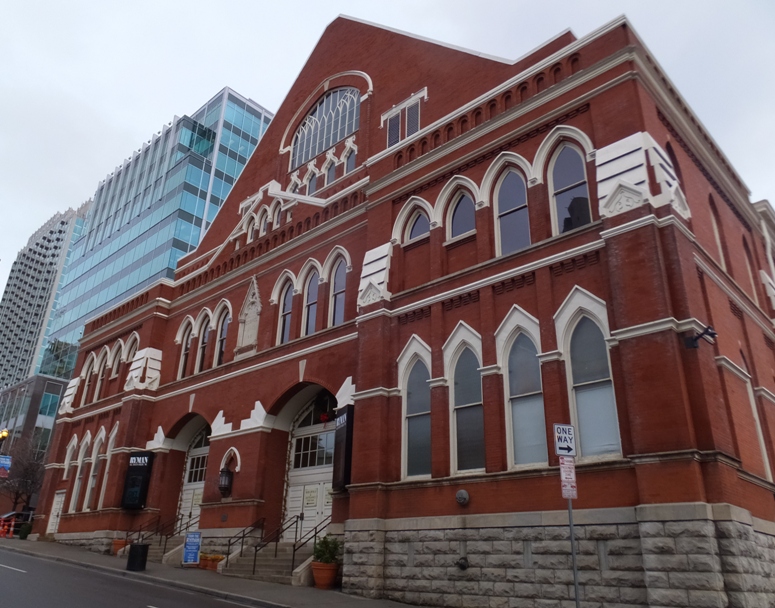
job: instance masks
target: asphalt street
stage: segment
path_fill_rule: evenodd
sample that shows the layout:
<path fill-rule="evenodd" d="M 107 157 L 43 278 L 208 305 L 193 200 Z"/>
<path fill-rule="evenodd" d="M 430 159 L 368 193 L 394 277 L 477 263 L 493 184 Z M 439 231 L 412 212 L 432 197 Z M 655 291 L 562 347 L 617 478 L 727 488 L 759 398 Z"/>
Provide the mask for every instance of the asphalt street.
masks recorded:
<path fill-rule="evenodd" d="M 215 608 L 241 605 L 180 589 L 172 589 L 99 571 L 5 551 L 0 551 L 0 607 L 5 608 Z"/>

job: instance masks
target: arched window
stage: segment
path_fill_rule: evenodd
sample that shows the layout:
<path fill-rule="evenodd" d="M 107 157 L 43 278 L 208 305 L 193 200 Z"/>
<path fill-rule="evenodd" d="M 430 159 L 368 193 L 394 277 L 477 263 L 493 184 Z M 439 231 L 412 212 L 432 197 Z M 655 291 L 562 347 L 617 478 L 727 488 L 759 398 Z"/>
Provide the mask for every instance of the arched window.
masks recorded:
<path fill-rule="evenodd" d="M 313 173 L 312 174 L 308 182 L 307 189 L 307 195 L 311 196 L 316 192 L 317 188 L 317 174 Z"/>
<path fill-rule="evenodd" d="M 224 361 L 226 349 L 226 340 L 229 326 L 231 319 L 227 310 L 223 311 L 218 327 L 218 333 L 216 349 L 216 366 L 222 365 Z"/>
<path fill-rule="evenodd" d="M 557 233 L 563 233 L 585 225 L 591 222 L 591 214 L 584 162 L 581 154 L 576 148 L 569 145 L 563 145 L 555 157 L 552 166 L 552 187 Z"/>
<path fill-rule="evenodd" d="M 262 236 L 266 234 L 268 225 L 268 212 L 263 212 L 259 221 L 259 235 Z"/>
<path fill-rule="evenodd" d="M 336 180 L 336 164 L 333 162 L 331 162 L 326 171 L 326 185 L 330 184 Z"/>
<path fill-rule="evenodd" d="M 296 131 L 293 141 L 292 164 L 291 170 L 294 170 L 319 154 L 329 149 L 337 143 L 356 131 L 359 126 L 360 100 L 360 92 L 354 88 L 338 88 L 327 92 L 309 113 Z"/>
<path fill-rule="evenodd" d="M 475 206 L 473 200 L 467 193 L 463 193 L 459 197 L 451 214 L 451 219 L 450 238 L 454 238 L 472 231 L 475 229 Z"/>
<path fill-rule="evenodd" d="M 204 371 L 207 367 L 206 354 L 211 329 L 210 328 L 209 319 L 205 319 L 202 324 L 200 331 L 200 335 L 196 368 L 196 372 Z"/>
<path fill-rule="evenodd" d="M 304 335 L 312 335 L 315 331 L 317 307 L 319 283 L 319 274 L 315 270 L 309 278 L 307 282 L 305 293 L 304 324 Z"/>
<path fill-rule="evenodd" d="M 136 339 L 132 339 L 126 355 L 125 360 L 130 367 L 137 352 L 138 346 L 138 340 Z"/>
<path fill-rule="evenodd" d="M 345 295 L 346 279 L 346 265 L 344 260 L 340 260 L 335 267 L 333 274 L 331 302 L 331 326 L 336 326 L 344 322 Z"/>
<path fill-rule="evenodd" d="M 93 378 L 92 378 L 94 370 L 94 360 L 95 359 L 91 358 L 87 365 L 86 371 L 84 375 L 84 386 L 83 393 L 81 399 L 81 406 L 85 405 L 88 401 L 89 397 L 89 393 L 91 386 Z"/>
<path fill-rule="evenodd" d="M 527 190 L 524 178 L 518 173 L 514 171 L 508 171 L 501 180 L 497 192 L 497 208 L 501 254 L 505 255 L 526 247 L 531 244 L 527 200 Z"/>
<path fill-rule="evenodd" d="M 743 238 L 743 247 L 745 255 L 746 268 L 751 287 L 751 295 L 756 304 L 759 305 L 759 301 L 758 297 L 754 271 L 754 265 L 750 249 L 745 238 Z"/>
<path fill-rule="evenodd" d="M 278 204 L 274 212 L 272 222 L 272 228 L 274 229 L 280 226 L 281 220 L 281 206 Z"/>
<path fill-rule="evenodd" d="M 711 214 L 710 214 L 714 237 L 718 253 L 718 260 L 722 268 L 726 271 L 728 270 L 724 248 L 723 239 L 723 235 L 720 221 L 718 216 L 718 212 L 712 197 L 709 198 L 709 203 Z"/>
<path fill-rule="evenodd" d="M 411 240 L 429 234 L 430 230 L 430 223 L 428 218 L 422 211 L 417 211 L 410 221 L 406 240 Z"/>
<path fill-rule="evenodd" d="M 544 463 L 548 461 L 546 434 L 546 428 L 542 390 L 540 366 L 535 345 L 524 333 L 520 333 L 515 340 L 509 353 L 508 362 L 508 389 L 512 429 L 513 451 L 513 464 L 518 465 L 537 463 Z"/>
<path fill-rule="evenodd" d="M 406 476 L 431 475 L 431 423 L 430 412 L 431 394 L 428 382 L 430 378 L 429 372 L 423 361 L 417 360 L 412 367 L 407 380 L 405 410 L 406 416 L 405 439 L 406 451 Z"/>
<path fill-rule="evenodd" d="M 345 161 L 345 174 L 349 174 L 351 172 L 355 169 L 356 161 L 356 152 L 352 149 L 347 155 Z"/>
<path fill-rule="evenodd" d="M 484 424 L 482 400 L 481 379 L 477 357 L 471 349 L 467 347 L 461 353 L 455 366 L 454 377 L 453 427 L 455 436 L 456 456 L 456 470 L 461 471 L 485 468 Z"/>
<path fill-rule="evenodd" d="M 255 224 L 255 219 L 251 218 L 248 222 L 246 228 L 246 242 L 248 243 L 252 242 L 254 238 Z"/>
<path fill-rule="evenodd" d="M 98 367 L 97 378 L 97 382 L 92 400 L 92 402 L 98 401 L 101 397 L 101 392 L 104 387 L 107 374 L 107 354 L 102 360 Z"/>
<path fill-rule="evenodd" d="M 115 347 L 115 351 L 112 356 L 110 365 L 111 373 L 110 378 L 114 378 L 118 376 L 121 359 L 122 349 L 119 342 Z"/>
<path fill-rule="evenodd" d="M 191 326 L 189 325 L 184 332 L 181 344 L 181 358 L 178 378 L 185 378 L 188 372 L 188 365 L 193 332 Z"/>
<path fill-rule="evenodd" d="M 666 142 L 666 151 L 675 172 L 675 174 L 680 186 L 683 182 L 682 172 L 673 148 L 670 142 Z"/>
<path fill-rule="evenodd" d="M 580 456 L 591 456 L 617 454 L 621 452 L 619 429 L 615 400 L 606 345 L 603 334 L 598 326 L 585 315 L 580 319 L 573 332 L 570 345 L 571 368 L 577 430 L 580 444 L 579 449 Z"/>
<path fill-rule="evenodd" d="M 280 301 L 281 305 L 279 335 L 279 344 L 287 343 L 290 339 L 290 335 L 292 316 L 293 285 L 289 282 L 284 289 Z"/>

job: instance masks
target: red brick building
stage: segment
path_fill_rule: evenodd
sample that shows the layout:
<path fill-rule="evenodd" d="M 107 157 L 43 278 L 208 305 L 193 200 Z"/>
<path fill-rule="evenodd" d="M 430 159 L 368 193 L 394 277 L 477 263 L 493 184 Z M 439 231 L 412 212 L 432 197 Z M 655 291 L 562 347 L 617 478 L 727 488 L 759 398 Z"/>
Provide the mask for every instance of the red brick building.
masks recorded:
<path fill-rule="evenodd" d="M 767 202 L 752 204 L 741 179 L 624 18 L 579 39 L 566 32 L 516 61 L 489 57 L 341 17 L 327 28 L 198 250 L 181 259 L 175 282 L 164 282 L 88 324 L 78 368 L 61 408 L 36 531 L 102 548 L 115 536 L 156 518 L 189 520 L 211 538 L 228 536 L 263 517 L 265 531 L 304 513 L 303 531 L 320 527 L 345 537 L 344 588 L 349 592 L 432 605 L 522 605 L 572 598 L 567 518 L 553 446 L 552 423 L 573 423 L 578 437 L 576 518 L 583 599 L 594 605 L 769 605 L 773 600 L 775 405 L 774 216 Z M 126 468 L 150 451 L 154 456 L 147 496 L 138 509 L 124 509 Z M 219 492 L 219 471 L 231 471 L 231 487 Z M 718 334 L 695 339 L 710 324 Z M 468 503 L 456 501 L 458 490 L 467 490 Z"/>

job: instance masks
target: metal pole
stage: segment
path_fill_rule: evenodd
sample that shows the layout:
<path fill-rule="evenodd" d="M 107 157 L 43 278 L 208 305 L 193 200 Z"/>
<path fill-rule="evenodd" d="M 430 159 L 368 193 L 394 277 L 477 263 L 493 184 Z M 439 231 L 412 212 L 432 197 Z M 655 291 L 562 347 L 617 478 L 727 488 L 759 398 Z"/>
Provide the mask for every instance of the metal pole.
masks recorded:
<path fill-rule="evenodd" d="M 572 507 L 572 499 L 568 498 L 569 527 L 572 557 L 572 562 L 575 596 L 575 602 L 576 608 L 579 608 L 580 604 L 577 564 L 576 549 L 574 534 L 573 512 Z"/>

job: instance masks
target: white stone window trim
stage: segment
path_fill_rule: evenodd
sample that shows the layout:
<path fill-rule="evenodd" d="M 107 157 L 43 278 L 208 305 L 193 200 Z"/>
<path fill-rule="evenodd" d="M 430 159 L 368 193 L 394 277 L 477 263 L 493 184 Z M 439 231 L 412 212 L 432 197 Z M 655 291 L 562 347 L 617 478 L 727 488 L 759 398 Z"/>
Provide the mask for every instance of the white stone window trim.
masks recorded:
<path fill-rule="evenodd" d="M 327 269 L 326 276 L 329 287 L 328 300 L 328 308 L 326 316 L 326 327 L 334 327 L 334 318 L 335 308 L 334 304 L 335 298 L 338 294 L 334 292 L 335 286 L 335 272 L 338 268 L 340 263 L 344 265 L 345 273 L 345 284 L 343 292 L 344 296 L 342 305 L 344 308 L 347 292 L 348 276 L 352 268 L 345 256 L 340 254 L 333 256 L 330 253 L 323 268 Z M 343 325 L 345 321 L 343 313 L 343 320 L 339 325 Z"/>
<path fill-rule="evenodd" d="M 293 316 L 293 297 L 299 293 L 295 286 L 296 281 L 287 276 L 293 274 L 288 271 L 282 275 L 286 279 L 280 284 L 276 302 L 269 301 L 277 304 L 277 313 L 276 336 L 275 344 L 278 346 L 291 342 L 292 331 L 289 330 L 289 339 L 283 342 L 283 323 L 284 317 L 283 302 L 286 290 L 290 290 L 291 294 L 291 309 L 287 314 L 289 318 L 290 328 L 292 330 Z"/>
<path fill-rule="evenodd" d="M 81 488 L 84 463 L 86 453 L 91 443 L 91 432 L 87 431 L 81 443 L 78 454 L 76 473 L 74 479 L 71 497 L 69 506 L 68 513 L 75 513 L 77 509 L 77 503 Z"/>
<path fill-rule="evenodd" d="M 116 422 L 110 434 L 107 447 L 105 453 L 105 460 L 106 458 L 105 468 L 103 474 L 103 480 L 97 509 L 100 510 L 103 508 L 105 495 L 108 484 L 111 459 L 114 448 L 119 426 L 119 421 Z"/>
<path fill-rule="evenodd" d="M 64 462 L 63 467 L 64 468 L 63 473 L 62 480 L 67 480 L 69 477 L 70 468 L 72 464 L 72 458 L 74 453 L 77 448 L 78 444 L 78 439 L 77 434 L 73 434 L 73 435 L 66 449 L 66 453 Z"/>
<path fill-rule="evenodd" d="M 215 308 L 213 312 L 211 328 L 214 332 L 214 342 L 215 346 L 213 350 L 212 363 L 211 368 L 218 367 L 219 344 L 221 337 L 221 331 L 224 321 L 232 325 L 233 316 L 231 303 L 227 299 L 222 298 Z M 228 334 L 231 327 L 227 327 L 224 339 L 228 339 Z M 226 353 L 224 348 L 224 359 Z M 220 364 L 221 365 L 225 364 L 225 361 Z"/>
<path fill-rule="evenodd" d="M 577 461 L 581 463 L 599 462 L 622 459 L 621 427 L 618 416 L 618 408 L 609 347 L 619 343 L 616 339 L 611 337 L 608 319 L 606 302 L 576 284 L 560 307 L 554 317 L 559 359 L 565 362 L 566 386 L 571 419 L 571 423 L 579 436 L 578 417 L 570 349 L 571 340 L 576 327 L 582 318 L 586 317 L 596 324 L 601 331 L 607 347 L 606 352 L 617 427 L 619 434 L 619 452 L 603 455 L 585 456 L 579 444 Z"/>
<path fill-rule="evenodd" d="M 90 511 L 89 506 L 92 494 L 96 486 L 98 481 L 97 477 L 99 472 L 100 451 L 107 435 L 104 426 L 101 426 L 94 440 L 94 444 L 92 449 L 90 461 L 91 467 L 87 481 L 81 511 Z"/>
<path fill-rule="evenodd" d="M 206 352 L 201 354 L 201 340 L 206 336 L 208 340 L 207 344 L 209 347 L 213 323 L 213 313 L 205 306 L 200 312 L 194 325 L 192 336 L 198 338 L 195 353 L 195 361 L 194 374 L 204 371 L 204 366 L 206 363 Z"/>
<path fill-rule="evenodd" d="M 194 323 L 192 318 L 187 315 L 179 329 L 180 338 L 176 338 L 175 342 L 180 345 L 180 354 L 178 368 L 177 379 L 183 379 L 185 376 L 185 368 L 191 355 L 191 343 L 194 337 Z M 188 348 L 187 357 L 185 352 L 186 348 Z"/>
<path fill-rule="evenodd" d="M 428 102 L 428 96 L 427 87 L 423 87 L 423 89 L 411 95 L 403 101 L 393 106 L 381 115 L 380 122 L 380 128 L 383 128 L 385 124 L 389 119 L 398 114 L 410 106 L 420 101 Z M 402 135 L 401 140 L 405 139 Z"/>
<path fill-rule="evenodd" d="M 107 346 L 103 346 L 100 352 L 95 369 L 96 377 L 96 383 L 93 395 L 89 403 L 97 402 L 100 398 L 100 393 L 107 378 L 107 371 L 110 352 Z"/>
<path fill-rule="evenodd" d="M 449 405 L 448 409 L 450 436 L 450 469 L 451 475 L 462 475 L 477 474 L 485 472 L 486 468 L 476 469 L 467 469 L 463 471 L 457 471 L 457 433 L 454 397 L 454 375 L 457 363 L 464 350 L 470 348 L 480 365 L 480 389 L 481 391 L 482 342 L 481 335 L 469 325 L 463 321 L 459 322 L 442 347 L 444 362 L 444 375 L 450 386 L 448 397 Z M 486 453 L 486 441 L 485 443 L 485 455 Z M 483 401 L 481 406 L 484 410 Z"/>
<path fill-rule="evenodd" d="M 526 202 L 528 210 L 528 233 L 531 237 L 531 240 L 527 247 L 510 253 L 523 250 L 533 245 L 532 238 L 530 234 L 529 207 L 530 207 L 528 180 L 529 173 L 525 172 L 523 168 L 505 163 L 492 191 L 492 195 L 491 206 L 493 210 L 494 233 L 496 257 L 503 257 L 501 234 L 501 217 L 499 201 L 499 192 L 505 180 L 510 173 L 515 173 L 525 182 Z M 483 188 L 482 193 L 487 194 Z M 511 210 L 514 214 L 517 210 Z"/>
<path fill-rule="evenodd" d="M 425 213 L 428 218 L 431 230 L 437 226 L 434 223 L 434 207 L 427 201 L 421 197 L 411 196 L 405 203 L 397 215 L 393 227 L 391 238 L 393 244 L 401 243 L 406 244 L 412 242 L 408 238 L 408 236 L 415 218 L 418 212 Z M 416 241 L 426 236 L 417 237 Z"/>
<path fill-rule="evenodd" d="M 495 373 L 501 372 L 503 383 L 506 430 L 508 466 L 509 470 L 524 470 L 548 467 L 548 461 L 538 463 L 514 464 L 514 439 L 512 435 L 513 426 L 511 400 L 508 370 L 508 362 L 511 349 L 519 335 L 524 335 L 534 343 L 538 354 L 542 352 L 540 336 L 540 328 L 538 320 L 518 305 L 514 304 L 505 317 L 495 332 L 497 365 Z M 542 391 L 543 396 L 543 386 L 541 381 Z"/>
<path fill-rule="evenodd" d="M 550 203 L 550 208 L 552 228 L 552 236 L 558 236 L 570 233 L 578 229 L 593 223 L 594 219 L 592 215 L 591 184 L 588 174 L 586 164 L 586 156 L 581 146 L 574 141 L 566 140 L 559 144 L 553 152 L 546 171 L 548 184 L 548 196 Z M 561 232 L 558 223 L 557 209 L 555 193 L 553 172 L 558 158 L 565 148 L 569 148 L 578 153 L 581 158 L 588 198 L 588 202 L 590 222 L 587 224 L 565 232 Z"/>
<path fill-rule="evenodd" d="M 408 341 L 397 360 L 398 382 L 401 397 L 402 409 L 401 466 L 401 480 L 417 480 L 430 479 L 432 475 L 408 475 L 408 420 L 407 415 L 408 379 L 412 369 L 417 361 L 421 361 L 426 367 L 430 376 L 432 376 L 432 352 L 430 346 L 414 333 Z M 431 442 L 431 453 L 433 453 L 433 446 Z"/>
<path fill-rule="evenodd" d="M 224 469 L 227 465 L 230 459 L 233 458 L 235 462 L 235 467 L 233 472 L 238 473 L 241 467 L 241 457 L 239 452 L 236 447 L 231 446 L 225 453 L 221 461 L 219 471 Z"/>
<path fill-rule="evenodd" d="M 109 379 L 115 379 L 119 373 L 120 364 L 124 359 L 125 349 L 124 340 L 118 339 L 114 345 L 109 360 L 109 368 L 111 371 Z"/>
<path fill-rule="evenodd" d="M 322 275 L 322 266 L 313 258 L 309 258 L 302 267 L 299 273 L 299 284 L 298 291 L 303 297 L 302 305 L 301 336 L 304 337 L 315 334 L 314 326 L 312 332 L 307 333 L 308 301 L 307 301 L 310 283 L 314 272 L 318 273 L 318 285 L 323 284 Z M 321 310 L 320 301 L 320 290 L 318 286 L 318 291 L 316 302 L 316 321 Z"/>

